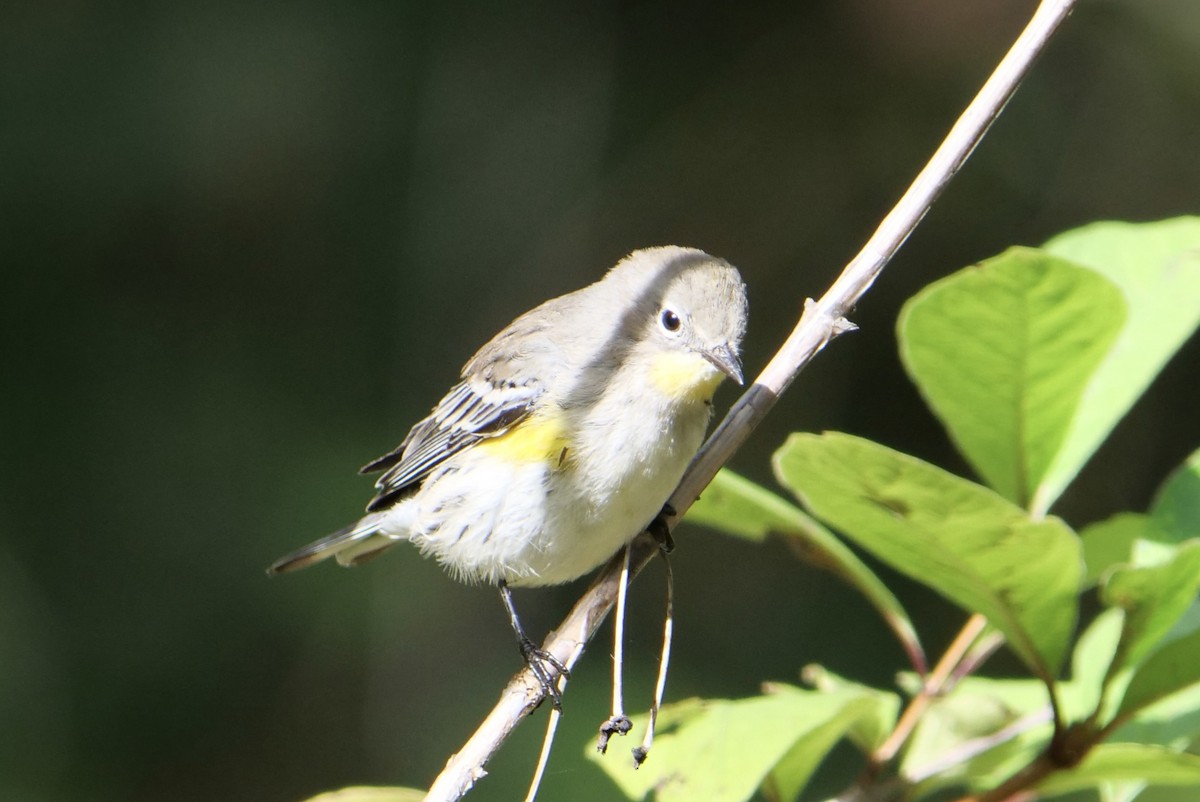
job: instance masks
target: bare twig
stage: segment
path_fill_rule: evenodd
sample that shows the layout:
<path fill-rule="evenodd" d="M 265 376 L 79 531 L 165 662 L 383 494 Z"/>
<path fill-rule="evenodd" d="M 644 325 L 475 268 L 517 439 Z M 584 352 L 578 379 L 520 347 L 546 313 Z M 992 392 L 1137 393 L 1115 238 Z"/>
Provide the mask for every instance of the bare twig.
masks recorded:
<path fill-rule="evenodd" d="M 894 208 L 821 299 L 807 302 L 797 326 L 747 392 L 738 400 L 699 453 L 667 504 L 677 512 L 666 523 L 671 526 L 688 508 L 759 423 L 807 363 L 833 338 L 853 327 L 844 316 L 856 304 L 973 151 L 1055 31 L 1073 7 L 1075 0 L 1043 0 L 1020 36 Z M 526 670 L 521 672 L 505 688 L 498 703 L 465 745 L 449 762 L 428 793 L 426 802 L 446 802 L 459 799 L 485 774 L 484 765 L 523 717 L 529 715 L 542 700 L 542 690 Z M 622 559 L 618 557 L 606 566 L 557 630 L 549 635 L 543 647 L 570 668 L 614 603 Z M 658 546 L 645 534 L 634 542 L 630 556 L 630 575 L 635 575 L 655 554 Z"/>
<path fill-rule="evenodd" d="M 876 769 L 892 760 L 906 741 L 930 704 L 942 694 L 943 688 L 972 646 L 985 629 L 988 621 L 981 615 L 975 614 L 968 619 L 916 696 L 909 703 L 890 736 L 871 756 L 871 763 Z"/>

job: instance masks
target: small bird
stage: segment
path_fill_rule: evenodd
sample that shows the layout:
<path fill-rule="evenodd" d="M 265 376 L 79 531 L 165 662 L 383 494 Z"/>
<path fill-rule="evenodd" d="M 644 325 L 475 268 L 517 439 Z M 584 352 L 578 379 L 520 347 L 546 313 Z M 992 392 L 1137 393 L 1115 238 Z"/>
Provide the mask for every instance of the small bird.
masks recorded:
<path fill-rule="evenodd" d="M 477 352 L 462 369 L 461 379 L 395 449 L 362 467 L 361 473 L 383 472 L 374 486 L 377 492 L 360 520 L 273 563 L 269 575 L 300 569 L 330 557 L 347 566 L 360 564 L 401 541 L 410 541 L 463 582 L 497 584 L 527 664 L 558 707 L 560 703 L 554 672 L 567 673 L 557 660 L 534 645 L 520 625 L 508 587 L 547 586 L 569 582 L 600 566 L 655 520 L 701 444 L 711 417 L 713 392 L 725 377 L 743 383 L 739 351 L 749 312 L 744 285 L 736 268 L 697 249 L 666 246 L 635 251 L 589 286 L 548 301 L 517 318 Z"/>

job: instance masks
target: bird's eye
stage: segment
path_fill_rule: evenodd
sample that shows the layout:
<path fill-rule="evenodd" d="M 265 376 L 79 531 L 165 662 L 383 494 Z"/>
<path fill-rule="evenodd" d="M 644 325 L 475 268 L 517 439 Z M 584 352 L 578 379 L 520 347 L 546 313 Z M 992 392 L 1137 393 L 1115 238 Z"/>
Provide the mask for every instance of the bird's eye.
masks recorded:
<path fill-rule="evenodd" d="M 670 309 L 664 309 L 661 314 L 660 318 L 660 322 L 664 329 L 669 332 L 674 332 L 678 331 L 681 325 L 681 321 L 677 314 Z"/>

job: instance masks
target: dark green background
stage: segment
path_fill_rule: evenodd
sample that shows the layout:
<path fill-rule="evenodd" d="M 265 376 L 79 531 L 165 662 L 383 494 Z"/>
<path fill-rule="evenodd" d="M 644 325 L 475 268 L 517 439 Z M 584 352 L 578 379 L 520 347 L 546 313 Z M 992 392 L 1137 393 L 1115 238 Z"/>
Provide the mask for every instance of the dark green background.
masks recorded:
<path fill-rule="evenodd" d="M 524 308 L 595 279 L 629 249 L 662 242 L 700 246 L 741 266 L 753 308 L 745 363 L 752 376 L 789 330 L 805 296 L 820 294 L 894 201 L 1023 24 L 1033 2 L 836 0 L 777 4 L 232 2 L 156 5 L 18 0 L 0 7 L 0 329 L 3 347 L 0 435 L 0 798 L 16 800 L 287 800 L 350 783 L 428 784 L 519 663 L 494 592 L 460 586 L 406 548 L 357 571 L 322 568 L 269 581 L 262 570 L 275 556 L 350 521 L 372 492 L 355 468 L 393 446 L 449 385 L 470 352 Z M 733 465 L 767 482 L 767 456 L 790 429 L 852 431 L 965 472 L 898 367 L 892 328 L 899 304 L 926 282 L 979 259 L 1095 219 L 1153 220 L 1200 209 L 1200 6 L 1192 0 L 1084 0 L 983 145 L 853 317 L 863 330 L 837 341 L 803 375 Z M 668 696 L 753 694 L 762 679 L 792 679 L 808 661 L 884 684 L 903 659 L 879 620 L 850 590 L 794 560 L 779 543 L 755 548 L 695 530 L 678 533 L 678 642 Z M 1194 342 L 1177 358 L 1057 508 L 1075 525 L 1145 503 L 1162 476 L 1200 442 Z M 612 799 L 614 788 L 579 757 L 606 711 L 608 646 L 597 642 L 578 669 L 544 800 Z M 635 592 L 629 707 L 645 707 L 654 670 L 662 579 L 652 569 Z M 534 759 L 541 718 L 505 749 L 473 799 L 518 799 Z M 931 649 L 943 644 L 962 616 L 927 593 L 898 582 Z M 582 586 L 518 594 L 536 632 L 555 624 Z"/>

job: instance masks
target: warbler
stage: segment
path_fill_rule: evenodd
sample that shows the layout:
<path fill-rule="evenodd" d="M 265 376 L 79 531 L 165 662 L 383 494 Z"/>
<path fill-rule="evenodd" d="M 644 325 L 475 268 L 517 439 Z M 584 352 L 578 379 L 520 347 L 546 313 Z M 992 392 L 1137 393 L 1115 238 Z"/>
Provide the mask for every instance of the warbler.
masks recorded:
<path fill-rule="evenodd" d="M 564 671 L 558 662 L 534 646 L 520 626 L 508 587 L 561 585 L 594 570 L 654 521 L 701 444 L 711 418 L 713 393 L 725 377 L 743 383 L 739 351 L 748 315 L 745 287 L 736 268 L 697 249 L 667 246 L 634 251 L 591 285 L 546 302 L 517 318 L 472 356 L 461 371 L 461 379 L 396 448 L 361 468 L 362 473 L 382 471 L 366 515 L 356 522 L 273 563 L 267 573 L 289 572 L 334 556 L 341 565 L 356 565 L 401 541 L 410 541 L 461 581 L 498 585 L 526 661 L 558 705 L 551 667 Z"/>

